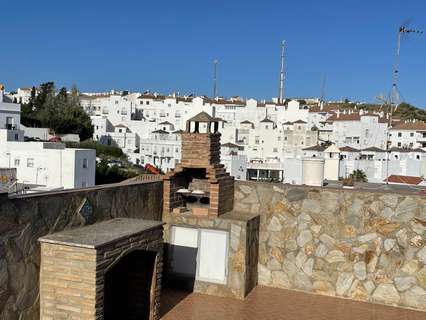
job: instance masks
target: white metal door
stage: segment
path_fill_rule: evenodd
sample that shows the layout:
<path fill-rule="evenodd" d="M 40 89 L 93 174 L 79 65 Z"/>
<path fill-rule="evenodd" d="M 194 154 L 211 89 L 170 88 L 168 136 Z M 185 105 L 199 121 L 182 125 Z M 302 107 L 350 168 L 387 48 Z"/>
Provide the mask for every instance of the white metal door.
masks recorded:
<path fill-rule="evenodd" d="M 226 283 L 228 257 L 228 232 L 216 230 L 200 229 L 199 235 L 198 248 L 197 279 L 203 281 L 224 284 Z"/>
<path fill-rule="evenodd" d="M 169 271 L 173 274 L 184 276 L 195 276 L 196 261 L 197 257 L 198 238 L 198 229 L 173 226 L 170 229 L 170 242 L 171 246 L 169 254 L 170 255 L 169 260 L 171 270 Z"/>

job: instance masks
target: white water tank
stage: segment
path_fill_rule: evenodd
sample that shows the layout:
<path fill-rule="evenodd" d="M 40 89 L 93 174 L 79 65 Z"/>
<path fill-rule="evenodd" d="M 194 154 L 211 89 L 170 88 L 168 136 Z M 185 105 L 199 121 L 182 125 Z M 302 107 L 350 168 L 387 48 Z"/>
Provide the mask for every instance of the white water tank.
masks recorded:
<path fill-rule="evenodd" d="M 302 181 L 304 185 L 313 186 L 323 186 L 324 176 L 324 159 L 316 158 L 306 158 L 302 160 L 302 177 L 303 175 Z"/>

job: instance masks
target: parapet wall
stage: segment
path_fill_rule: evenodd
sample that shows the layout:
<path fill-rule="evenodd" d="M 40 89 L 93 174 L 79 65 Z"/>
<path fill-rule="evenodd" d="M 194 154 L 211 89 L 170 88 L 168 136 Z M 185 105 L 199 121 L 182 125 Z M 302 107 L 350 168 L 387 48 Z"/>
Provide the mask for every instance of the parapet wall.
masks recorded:
<path fill-rule="evenodd" d="M 261 214 L 260 224 L 259 247 L 258 284 L 267 286 L 304 291 L 319 294 L 414 308 L 426 311 L 426 195 L 369 192 L 356 190 L 345 190 L 286 186 L 281 184 L 236 182 L 234 209 L 241 212 L 257 212 Z"/>
<path fill-rule="evenodd" d="M 13 199 L 0 198 L 0 319 L 39 319 L 39 287 L 40 247 L 37 240 L 44 235 L 87 224 L 119 217 L 137 218 L 161 221 L 162 210 L 162 194 L 163 186 L 162 182 L 148 182 L 150 183 L 119 184 L 75 190 L 29 195 Z"/>

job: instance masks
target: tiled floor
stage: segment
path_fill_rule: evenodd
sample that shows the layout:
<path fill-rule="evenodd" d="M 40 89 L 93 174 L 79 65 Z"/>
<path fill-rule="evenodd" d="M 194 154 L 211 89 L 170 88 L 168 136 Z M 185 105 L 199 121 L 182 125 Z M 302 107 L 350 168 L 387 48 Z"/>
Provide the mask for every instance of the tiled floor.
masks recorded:
<path fill-rule="evenodd" d="M 243 301 L 196 294 L 188 294 L 171 291 L 166 291 L 162 297 L 162 320 L 241 320 L 326 320 L 426 320 L 426 312 L 417 312 L 410 310 L 348 300 L 308 294 L 299 292 L 263 287 L 258 287 Z"/>

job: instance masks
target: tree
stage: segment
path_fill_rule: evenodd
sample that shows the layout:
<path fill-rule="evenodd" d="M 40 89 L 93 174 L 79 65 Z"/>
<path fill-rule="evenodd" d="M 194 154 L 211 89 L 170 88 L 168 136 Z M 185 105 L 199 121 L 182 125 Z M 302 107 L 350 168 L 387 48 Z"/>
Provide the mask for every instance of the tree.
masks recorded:
<path fill-rule="evenodd" d="M 70 133 L 79 135 L 81 140 L 85 140 L 92 137 L 93 131 L 90 117 L 86 113 L 80 105 L 78 88 L 74 85 L 69 94 L 65 86 L 57 92 L 53 82 L 48 82 L 39 85 L 39 93 L 36 97 L 36 88 L 32 89 L 30 101 L 28 104 L 22 106 L 22 112 L 23 124 L 28 125 L 28 123 L 35 123 L 40 126 L 49 128 L 57 134 L 63 134 Z"/>

